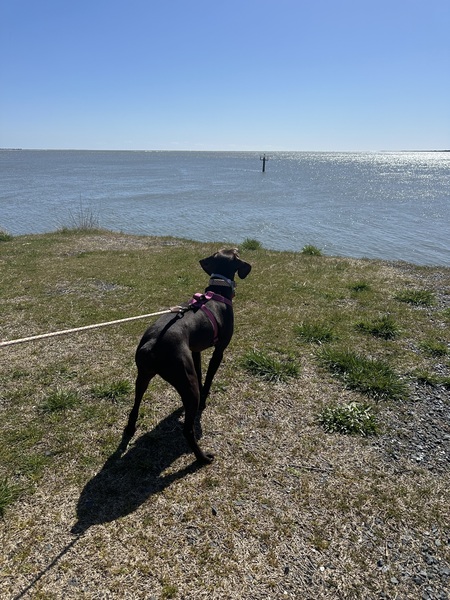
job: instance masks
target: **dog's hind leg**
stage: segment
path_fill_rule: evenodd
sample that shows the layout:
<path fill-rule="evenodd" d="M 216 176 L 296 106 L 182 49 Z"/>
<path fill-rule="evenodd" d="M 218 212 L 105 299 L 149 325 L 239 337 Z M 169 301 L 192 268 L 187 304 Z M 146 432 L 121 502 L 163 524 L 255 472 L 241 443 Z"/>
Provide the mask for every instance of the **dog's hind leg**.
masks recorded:
<path fill-rule="evenodd" d="M 210 454 L 205 454 L 201 449 L 195 437 L 195 421 L 198 411 L 200 400 L 200 389 L 197 370 L 194 358 L 190 352 L 180 352 L 179 361 L 172 363 L 170 371 L 161 374 L 167 382 L 173 385 L 181 397 L 185 411 L 185 420 L 183 429 L 183 433 L 191 449 L 194 453 L 198 461 L 204 464 L 208 464 L 212 462 L 214 457 Z"/>
<path fill-rule="evenodd" d="M 139 412 L 140 405 L 144 394 L 147 389 L 149 384 L 155 373 L 151 372 L 138 370 L 138 374 L 135 385 L 135 399 L 133 407 L 129 415 L 128 422 L 124 431 L 124 435 L 130 438 L 133 436 L 136 430 L 136 424 Z"/>
<path fill-rule="evenodd" d="M 201 389 L 200 408 L 201 412 L 205 409 L 206 405 L 206 400 L 210 390 L 212 382 L 217 371 L 222 361 L 224 352 L 223 348 L 216 348 L 214 351 L 209 363 L 205 379 L 205 383 Z"/>

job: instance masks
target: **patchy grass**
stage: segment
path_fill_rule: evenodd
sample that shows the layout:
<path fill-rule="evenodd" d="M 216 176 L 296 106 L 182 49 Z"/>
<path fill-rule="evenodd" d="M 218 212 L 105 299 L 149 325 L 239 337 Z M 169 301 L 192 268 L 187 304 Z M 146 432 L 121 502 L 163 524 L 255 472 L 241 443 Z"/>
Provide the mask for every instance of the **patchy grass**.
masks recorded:
<path fill-rule="evenodd" d="M 400 328 L 394 319 L 389 315 L 382 316 L 383 317 L 368 321 L 361 321 L 356 324 L 357 331 L 358 330 L 368 334 L 388 340 L 392 340 L 399 336 L 400 332 Z"/>
<path fill-rule="evenodd" d="M 256 239 L 250 238 L 246 238 L 239 246 L 240 250 L 242 251 L 246 251 L 248 250 L 253 251 L 262 249 L 262 245 L 261 242 Z"/>
<path fill-rule="evenodd" d="M 244 248 L 240 254 L 254 266 L 248 279 L 239 282 L 235 301 L 235 334 L 217 374 L 198 431 L 203 449 L 215 453 L 214 464 L 201 469 L 187 449 L 182 433 L 183 412 L 177 392 L 156 377 L 143 399 L 136 433 L 126 450 L 118 446 L 133 402 L 134 352 L 149 319 L 0 349 L 2 364 L 0 394 L 0 555 L 3 597 L 47 598 L 123 598 L 285 598 L 413 598 L 425 591 L 412 579 L 427 568 L 429 594 L 438 597 L 446 588 L 439 574 L 449 562 L 447 491 L 450 485 L 447 463 L 436 459 L 444 453 L 449 401 L 450 359 L 421 350 L 429 341 L 445 342 L 449 316 L 450 269 L 371 261 Z M 225 245 L 73 229 L 45 235 L 16 237 L 1 245 L 2 281 L 0 286 L 1 340 L 6 340 L 161 310 L 187 300 L 208 282 L 197 261 Z M 355 323 L 373 324 L 382 315 L 390 315 L 402 334 L 389 340 L 355 329 Z M 355 434 L 330 435 L 317 418 L 328 407 L 329 426 L 344 429 L 345 417 L 330 410 L 352 406 L 350 418 L 361 427 Z M 396 300 L 404 290 L 428 290 L 435 304 L 427 306 Z M 378 436 L 370 433 L 369 405 L 379 427 Z M 252 371 L 242 368 L 243 356 L 250 360 Z M 203 372 L 213 349 L 204 353 Z M 326 361 L 316 358 L 328 350 Z"/>
<path fill-rule="evenodd" d="M 11 241 L 13 238 L 13 236 L 9 234 L 9 233 L 5 231 L 0 229 L 0 242 L 4 242 Z"/>
<path fill-rule="evenodd" d="M 322 250 L 317 247 L 313 245 L 306 245 L 302 248 L 301 252 L 303 255 L 314 256 L 321 256 L 322 254 Z"/>
<path fill-rule="evenodd" d="M 331 349 L 322 349 L 319 355 L 320 360 L 331 372 L 337 376 L 351 389 L 357 390 L 376 399 L 393 399 L 397 400 L 404 399 L 408 396 L 408 389 L 406 385 L 385 361 L 365 357 L 352 351 Z"/>
<path fill-rule="evenodd" d="M 353 401 L 343 405 L 335 404 L 324 408 L 320 414 L 319 421 L 327 433 L 356 434 L 363 436 L 373 435 L 378 432 L 378 425 L 372 407 L 368 404 Z"/>
<path fill-rule="evenodd" d="M 257 350 L 253 350 L 244 355 L 242 362 L 245 369 L 250 373 L 257 376 L 266 381 L 275 382 L 285 382 L 291 377 L 297 377 L 299 372 L 298 366 L 293 362 L 292 358 L 279 358 L 274 356 L 270 356 L 262 351 Z"/>
<path fill-rule="evenodd" d="M 122 399 L 126 397 L 132 392 L 133 388 L 132 384 L 127 380 L 120 380 L 102 384 L 97 385 L 92 388 L 92 394 L 95 398 L 104 399 L 115 401 Z"/>
<path fill-rule="evenodd" d="M 57 389 L 47 395 L 41 405 L 42 411 L 50 413 L 64 411 L 75 407 L 79 402 L 79 393 L 75 390 Z"/>
<path fill-rule="evenodd" d="M 330 342 L 336 337 L 332 327 L 327 323 L 319 321 L 317 322 L 307 322 L 295 326 L 294 331 L 300 340 L 307 342 L 318 343 Z"/>
<path fill-rule="evenodd" d="M 447 343 L 438 340 L 430 339 L 426 339 L 421 342 L 420 345 L 421 350 L 426 354 L 432 357 L 446 357 L 449 353 L 449 348 Z"/>
<path fill-rule="evenodd" d="M 429 290 L 405 290 L 396 294 L 395 298 L 401 302 L 411 304 L 417 306 L 423 306 L 427 307 L 435 305 L 435 297 L 433 293 Z"/>

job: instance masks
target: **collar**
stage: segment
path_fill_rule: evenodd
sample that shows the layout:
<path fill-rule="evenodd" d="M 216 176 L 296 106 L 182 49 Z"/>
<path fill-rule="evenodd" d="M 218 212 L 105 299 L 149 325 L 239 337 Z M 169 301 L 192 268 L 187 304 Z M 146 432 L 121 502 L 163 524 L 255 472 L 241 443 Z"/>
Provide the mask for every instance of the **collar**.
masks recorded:
<path fill-rule="evenodd" d="M 223 275 L 215 273 L 212 273 L 210 277 L 212 281 L 213 279 L 217 280 L 221 280 L 225 282 L 231 287 L 233 296 L 235 295 L 235 291 L 236 285 L 235 281 Z"/>

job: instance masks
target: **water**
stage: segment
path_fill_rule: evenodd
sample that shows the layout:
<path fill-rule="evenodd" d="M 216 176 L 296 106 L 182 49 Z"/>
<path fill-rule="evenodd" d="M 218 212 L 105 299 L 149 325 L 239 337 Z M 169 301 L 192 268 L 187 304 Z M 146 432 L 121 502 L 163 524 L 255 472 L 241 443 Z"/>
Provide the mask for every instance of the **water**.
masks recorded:
<path fill-rule="evenodd" d="M 450 265 L 450 152 L 378 153 L 329 153 L 283 152 L 270 154 L 264 175 L 259 154 L 248 152 L 111 152 L 89 151 L 0 151 L 0 227 L 13 235 L 48 232 L 71 224 L 71 215 L 76 217 L 80 211 L 98 216 L 100 227 L 136 234 L 167 235 L 205 241 L 232 242 L 237 244 L 247 238 L 257 238 L 265 247 L 282 250 L 300 250 L 305 244 L 315 244 L 326 254 L 408 261 L 419 264 Z"/>

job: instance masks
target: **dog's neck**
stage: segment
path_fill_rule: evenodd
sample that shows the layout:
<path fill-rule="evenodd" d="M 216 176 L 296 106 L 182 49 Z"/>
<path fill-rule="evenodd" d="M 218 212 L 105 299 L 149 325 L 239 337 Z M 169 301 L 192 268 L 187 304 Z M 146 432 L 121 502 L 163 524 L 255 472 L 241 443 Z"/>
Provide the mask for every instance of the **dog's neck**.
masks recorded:
<path fill-rule="evenodd" d="M 222 275 L 213 273 L 210 278 L 207 290 L 210 290 L 222 295 L 228 299 L 232 299 L 235 295 L 235 287 L 236 285 L 234 281 Z"/>

